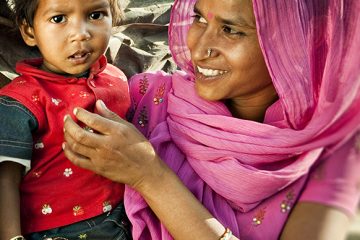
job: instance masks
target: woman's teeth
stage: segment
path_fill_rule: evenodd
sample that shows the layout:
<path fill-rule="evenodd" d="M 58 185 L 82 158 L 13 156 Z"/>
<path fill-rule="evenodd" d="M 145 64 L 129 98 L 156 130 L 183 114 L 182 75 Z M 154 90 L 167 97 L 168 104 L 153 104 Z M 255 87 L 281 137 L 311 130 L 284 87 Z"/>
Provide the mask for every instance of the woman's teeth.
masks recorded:
<path fill-rule="evenodd" d="M 207 77 L 211 77 L 225 74 L 226 73 L 228 72 L 223 70 L 206 69 L 199 67 L 198 65 L 197 68 L 199 72 Z"/>

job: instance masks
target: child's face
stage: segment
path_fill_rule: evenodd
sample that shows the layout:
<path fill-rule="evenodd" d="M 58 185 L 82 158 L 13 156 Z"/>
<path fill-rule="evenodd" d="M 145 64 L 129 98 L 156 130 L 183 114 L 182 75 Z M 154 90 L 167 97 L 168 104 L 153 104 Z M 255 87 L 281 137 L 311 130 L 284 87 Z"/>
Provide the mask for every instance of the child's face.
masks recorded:
<path fill-rule="evenodd" d="M 49 71 L 64 74 L 76 75 L 87 71 L 90 67 L 105 51 L 107 47 L 111 33 L 112 19 L 109 0 L 39 0 L 39 4 L 35 14 L 33 27 L 20 27 L 25 42 L 29 45 L 38 47 L 44 59 L 43 68 Z"/>

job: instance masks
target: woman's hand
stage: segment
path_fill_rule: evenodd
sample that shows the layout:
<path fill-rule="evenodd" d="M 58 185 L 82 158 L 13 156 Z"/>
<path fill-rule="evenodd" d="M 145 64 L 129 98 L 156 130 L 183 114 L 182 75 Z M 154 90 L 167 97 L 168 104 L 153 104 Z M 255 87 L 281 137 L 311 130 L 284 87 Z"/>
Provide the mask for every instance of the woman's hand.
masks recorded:
<path fill-rule="evenodd" d="M 136 189 L 140 188 L 142 182 L 149 183 L 149 178 L 144 182 L 144 178 L 151 177 L 152 173 L 159 174 L 163 164 L 153 164 L 161 162 L 156 154 L 150 142 L 130 123 L 122 119 L 114 113 L 107 109 L 101 100 L 95 104 L 100 115 L 89 112 L 81 108 L 74 109 L 74 114 L 76 118 L 95 131 L 84 130 L 67 115 L 64 119 L 64 134 L 65 142 L 63 145 L 64 153 L 69 160 L 76 165 L 89 170 L 117 182 L 127 184 Z"/>
<path fill-rule="evenodd" d="M 98 101 L 95 106 L 101 115 L 93 114 L 79 107 L 74 113 L 77 119 L 97 132 L 87 131 L 78 125 L 68 116 L 64 119 L 65 141 L 63 148 L 68 159 L 76 165 L 88 169 L 117 182 L 128 184 L 140 193 L 153 211 L 175 239 L 186 239 L 190 236 L 195 239 L 217 239 L 224 233 L 224 228 L 192 194 L 183 184 L 174 172 L 158 157 L 150 143 L 145 138 L 135 127 L 106 109 L 102 102 Z"/>

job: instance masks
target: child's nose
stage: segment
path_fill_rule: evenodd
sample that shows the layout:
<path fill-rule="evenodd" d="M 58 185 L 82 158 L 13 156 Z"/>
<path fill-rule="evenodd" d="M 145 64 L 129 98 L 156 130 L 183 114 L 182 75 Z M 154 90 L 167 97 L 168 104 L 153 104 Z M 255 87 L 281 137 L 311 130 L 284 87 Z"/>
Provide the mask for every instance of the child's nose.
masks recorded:
<path fill-rule="evenodd" d="M 76 22 L 78 23 L 74 23 L 71 28 L 70 35 L 69 37 L 71 42 L 74 41 L 86 41 L 90 39 L 91 37 L 89 30 L 89 28 L 86 22 Z"/>

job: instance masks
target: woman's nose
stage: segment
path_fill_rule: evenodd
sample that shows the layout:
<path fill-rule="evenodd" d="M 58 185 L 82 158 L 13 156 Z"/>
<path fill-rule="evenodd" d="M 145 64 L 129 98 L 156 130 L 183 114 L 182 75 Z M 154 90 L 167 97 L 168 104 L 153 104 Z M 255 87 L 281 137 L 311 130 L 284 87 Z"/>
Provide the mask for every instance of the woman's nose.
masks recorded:
<path fill-rule="evenodd" d="M 199 33 L 198 39 L 192 50 L 192 58 L 198 60 L 202 60 L 210 57 L 214 57 L 215 56 L 217 52 L 215 48 L 216 44 L 216 33 L 212 32 L 211 29 L 206 29 L 208 30 L 204 30 L 200 35 Z"/>

